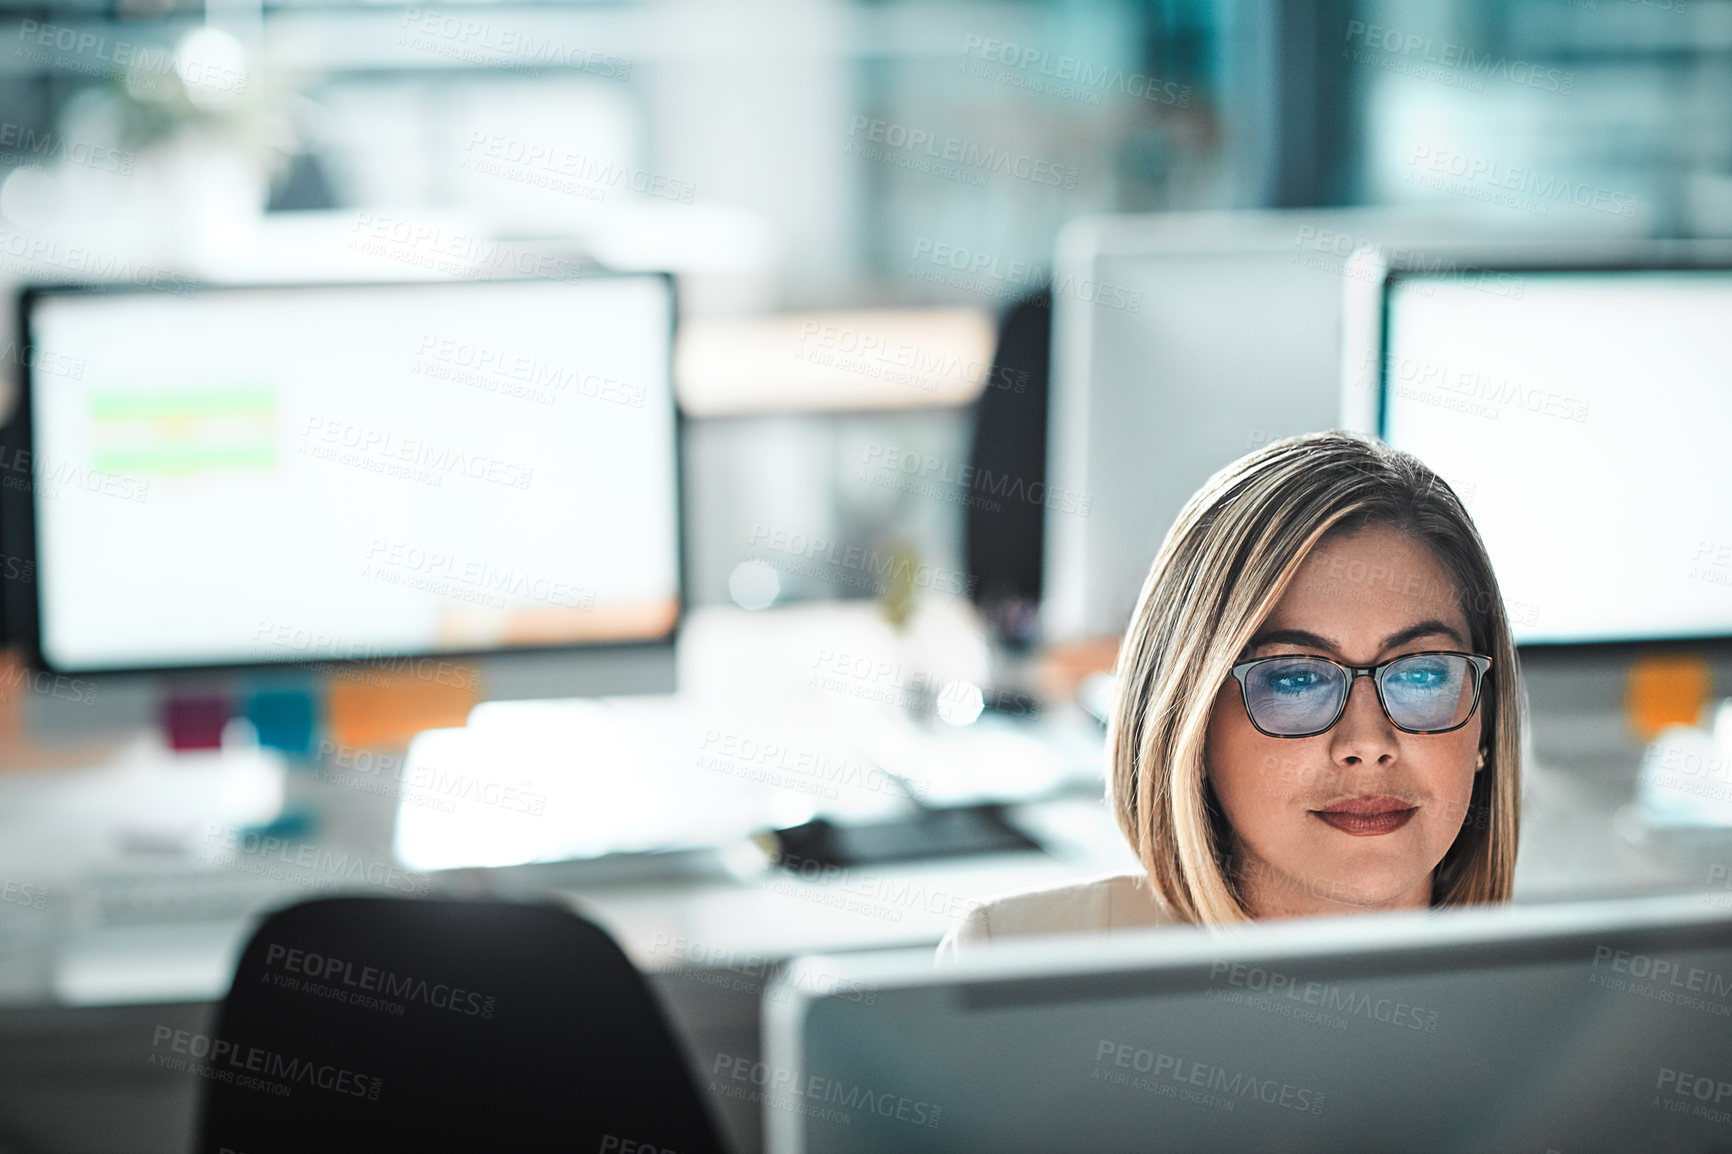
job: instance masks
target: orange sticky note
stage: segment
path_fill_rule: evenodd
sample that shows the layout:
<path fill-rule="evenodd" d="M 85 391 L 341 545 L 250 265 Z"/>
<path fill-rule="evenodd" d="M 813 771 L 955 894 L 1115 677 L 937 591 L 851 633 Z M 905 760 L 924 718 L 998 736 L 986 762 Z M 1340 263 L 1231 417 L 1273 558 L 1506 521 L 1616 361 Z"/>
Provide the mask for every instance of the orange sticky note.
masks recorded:
<path fill-rule="evenodd" d="M 1666 725 L 1700 725 L 1703 710 L 1711 695 L 1711 670 L 1704 658 L 1689 654 L 1676 655 L 1655 655 L 1639 658 L 1632 663 L 1627 680 L 1625 702 L 1626 720 L 1631 734 L 1642 742 L 1651 741 Z"/>
<path fill-rule="evenodd" d="M 341 747 L 405 747 L 414 736 L 427 729 L 461 727 L 481 697 L 481 673 L 472 666 L 434 659 L 410 662 L 410 669 L 398 670 L 361 666 L 332 675 L 328 683 L 327 714 L 332 740 Z"/>

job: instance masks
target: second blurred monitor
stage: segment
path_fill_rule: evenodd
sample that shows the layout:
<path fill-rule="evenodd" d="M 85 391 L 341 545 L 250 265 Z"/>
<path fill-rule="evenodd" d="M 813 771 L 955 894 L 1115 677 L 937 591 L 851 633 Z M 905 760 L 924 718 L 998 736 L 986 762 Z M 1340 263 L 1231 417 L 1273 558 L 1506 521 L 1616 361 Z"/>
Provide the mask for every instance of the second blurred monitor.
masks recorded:
<path fill-rule="evenodd" d="M 47 290 L 27 298 L 28 334 L 36 349 L 24 412 L 8 436 L 35 453 L 35 491 L 10 490 L 6 529 L 13 553 L 34 544 L 35 582 L 10 589 L 9 620 L 52 669 L 88 672 L 296 662 L 671 640 L 680 608 L 676 438 L 670 376 L 673 297 L 668 277 L 642 275 L 564 280 L 214 288 L 187 294 Z"/>
<path fill-rule="evenodd" d="M 1123 629 L 1155 553 L 1182 505 L 1212 473 L 1244 454 L 1282 436 L 1354 424 L 1341 391 L 1345 329 L 1366 320 L 1352 314 L 1364 304 L 1357 257 L 1379 250 L 1398 255 L 1450 246 L 1450 266 L 1464 268 L 1505 246 L 1533 242 L 1537 234 L 1482 217 L 1377 208 L 1083 218 L 1061 235 L 1056 259 L 1048 482 L 1087 498 L 1088 515 L 1047 513 L 1042 629 L 1056 640 L 1115 635 Z"/>

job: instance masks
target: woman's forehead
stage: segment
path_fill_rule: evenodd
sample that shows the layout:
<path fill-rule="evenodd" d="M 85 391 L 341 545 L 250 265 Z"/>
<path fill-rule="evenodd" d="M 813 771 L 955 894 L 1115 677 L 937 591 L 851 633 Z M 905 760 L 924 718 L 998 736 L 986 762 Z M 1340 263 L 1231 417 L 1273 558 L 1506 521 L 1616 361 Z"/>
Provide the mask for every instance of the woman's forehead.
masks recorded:
<path fill-rule="evenodd" d="M 1455 581 L 1424 544 L 1394 529 L 1371 527 L 1352 534 L 1324 540 L 1304 559 L 1265 625 L 1265 629 L 1303 629 L 1340 640 L 1344 646 L 1379 648 L 1386 638 L 1432 620 L 1466 635 L 1469 628 Z"/>

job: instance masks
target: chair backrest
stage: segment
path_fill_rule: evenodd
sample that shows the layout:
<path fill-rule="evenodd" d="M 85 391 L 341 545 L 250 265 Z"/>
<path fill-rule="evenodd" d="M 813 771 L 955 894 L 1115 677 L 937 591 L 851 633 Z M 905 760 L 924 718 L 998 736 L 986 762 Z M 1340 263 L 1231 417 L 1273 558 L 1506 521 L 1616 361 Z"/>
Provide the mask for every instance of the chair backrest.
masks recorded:
<path fill-rule="evenodd" d="M 1050 293 L 1043 290 L 1014 303 L 1001 321 L 990 377 L 976 407 L 970 461 L 976 478 L 984 478 L 983 494 L 1002 492 L 1012 494 L 1003 499 L 970 500 L 965 507 L 964 544 L 967 570 L 977 578 L 971 596 L 1001 639 L 1014 643 L 1031 641 L 1034 618 L 1042 593 L 1045 508 L 1042 497 L 1047 471 L 1048 387 L 1052 323 Z"/>
<path fill-rule="evenodd" d="M 677 1151 L 683 1154 L 724 1150 L 684 1054 L 643 977 L 604 931 L 563 907 L 486 901 L 331 898 L 293 906 L 269 916 L 249 941 L 211 1037 L 167 1040 L 205 1077 L 205 1104 L 197 1149 L 205 1154 L 306 1154 L 313 1151 Z"/>

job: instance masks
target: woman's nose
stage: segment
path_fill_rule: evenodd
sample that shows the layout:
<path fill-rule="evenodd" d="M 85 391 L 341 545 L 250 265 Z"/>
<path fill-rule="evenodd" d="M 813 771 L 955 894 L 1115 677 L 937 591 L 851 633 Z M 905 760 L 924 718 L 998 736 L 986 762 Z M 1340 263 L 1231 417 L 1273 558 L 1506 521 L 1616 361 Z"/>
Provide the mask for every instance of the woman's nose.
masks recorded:
<path fill-rule="evenodd" d="M 1396 731 L 1383 711 L 1377 697 L 1376 688 L 1368 675 L 1353 678 L 1343 716 L 1335 728 L 1334 754 L 1339 758 L 1355 758 L 1365 763 L 1379 763 L 1395 754 Z"/>

